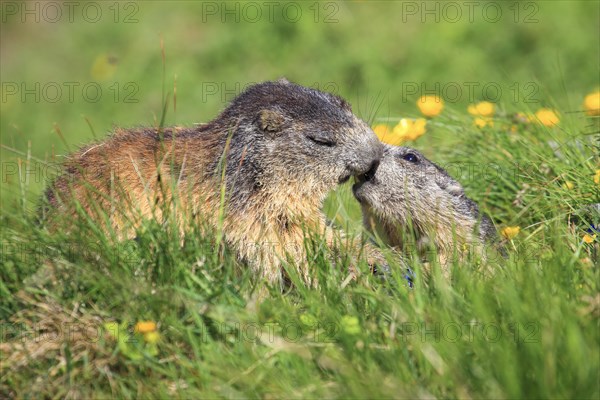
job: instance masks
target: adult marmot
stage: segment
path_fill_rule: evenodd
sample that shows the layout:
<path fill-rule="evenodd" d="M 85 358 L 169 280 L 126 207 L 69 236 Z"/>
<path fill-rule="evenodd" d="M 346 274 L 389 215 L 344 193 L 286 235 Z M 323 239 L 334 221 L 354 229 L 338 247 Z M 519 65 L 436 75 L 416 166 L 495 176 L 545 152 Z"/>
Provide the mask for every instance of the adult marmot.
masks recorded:
<path fill-rule="evenodd" d="M 172 214 L 182 228 L 193 218 L 201 218 L 222 232 L 226 241 L 257 274 L 272 283 L 282 282 L 281 261 L 292 260 L 307 283 L 312 281 L 307 264 L 304 238 L 307 230 L 325 235 L 328 244 L 333 245 L 335 236 L 320 210 L 324 198 L 331 189 L 355 175 L 374 174 L 384 148 L 367 124 L 354 115 L 349 104 L 340 97 L 281 80 L 253 85 L 243 92 L 214 120 L 206 124 L 188 128 L 161 128 L 119 129 L 106 140 L 86 147 L 71 155 L 64 165 L 64 173 L 57 178 L 46 193 L 47 205 L 45 213 L 51 227 L 64 220 L 87 220 L 121 238 L 133 238 L 142 218 L 153 218 L 164 223 Z M 382 259 L 371 248 L 366 257 Z"/>

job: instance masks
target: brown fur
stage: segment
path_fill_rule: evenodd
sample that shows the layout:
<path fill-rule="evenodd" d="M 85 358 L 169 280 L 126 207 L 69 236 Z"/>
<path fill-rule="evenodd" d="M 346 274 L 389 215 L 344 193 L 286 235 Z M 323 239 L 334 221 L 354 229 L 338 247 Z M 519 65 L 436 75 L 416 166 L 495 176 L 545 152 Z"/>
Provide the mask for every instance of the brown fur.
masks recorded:
<path fill-rule="evenodd" d="M 376 170 L 383 148 L 368 126 L 351 112 L 350 106 L 341 98 L 281 80 L 254 85 L 239 96 L 214 120 L 204 125 L 190 128 L 142 129 L 118 130 L 107 140 L 84 148 L 72 155 L 64 165 L 65 171 L 47 191 L 48 215 L 51 227 L 59 219 L 80 220 L 83 213 L 106 231 L 114 230 L 120 239 L 133 238 L 143 218 L 155 218 L 161 222 L 165 221 L 164 209 L 175 218 L 182 231 L 191 218 L 201 218 L 215 228 L 221 224 L 220 211 L 224 206 L 221 227 L 227 242 L 237 250 L 239 258 L 248 263 L 258 275 L 273 283 L 281 282 L 281 261 L 290 256 L 308 284 L 314 279 L 309 275 L 303 238 L 307 229 L 324 234 L 328 243 L 333 246 L 335 234 L 327 225 L 320 209 L 327 193 L 350 176 Z M 373 249 L 370 260 L 380 259 Z"/>

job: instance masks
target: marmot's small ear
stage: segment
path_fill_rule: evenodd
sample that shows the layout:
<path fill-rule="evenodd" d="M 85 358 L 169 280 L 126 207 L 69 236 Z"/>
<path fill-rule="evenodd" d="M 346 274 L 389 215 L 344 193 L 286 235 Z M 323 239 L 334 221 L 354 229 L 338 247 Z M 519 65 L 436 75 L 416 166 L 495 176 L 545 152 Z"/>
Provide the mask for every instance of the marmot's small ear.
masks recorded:
<path fill-rule="evenodd" d="M 285 120 L 284 116 L 279 112 L 274 110 L 264 109 L 259 112 L 258 119 L 258 126 L 260 129 L 262 131 L 269 134 L 274 134 L 282 130 Z"/>
<path fill-rule="evenodd" d="M 284 84 L 290 84 L 291 82 L 284 77 L 282 77 L 277 80 L 277 83 Z"/>

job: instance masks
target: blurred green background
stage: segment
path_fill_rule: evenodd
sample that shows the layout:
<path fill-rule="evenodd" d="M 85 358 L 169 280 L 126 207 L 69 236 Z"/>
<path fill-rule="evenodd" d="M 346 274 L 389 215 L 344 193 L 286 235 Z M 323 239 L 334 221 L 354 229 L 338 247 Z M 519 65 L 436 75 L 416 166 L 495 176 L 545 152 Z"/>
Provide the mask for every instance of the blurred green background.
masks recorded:
<path fill-rule="evenodd" d="M 598 242 L 600 179 L 598 156 L 599 117 L 583 113 L 583 97 L 600 88 L 600 1 L 477 1 L 446 2 L 422 1 L 286 2 L 194 2 L 190 1 L 108 2 L 0 1 L 0 335 L 0 360 L 9 360 L 0 374 L 0 398 L 233 398 L 598 398 L 599 331 Z M 239 268 L 233 252 L 219 247 L 220 237 L 196 235 L 182 247 L 176 231 L 154 223 L 141 231 L 140 240 L 117 243 L 100 231 L 81 237 L 36 227 L 29 218 L 62 157 L 79 146 L 106 136 L 116 126 L 158 125 L 167 96 L 169 100 L 165 124 L 188 125 L 212 119 L 246 84 L 284 77 L 301 84 L 335 92 L 348 99 L 356 113 L 372 125 L 420 115 L 415 102 L 421 94 L 438 93 L 446 100 L 443 112 L 427 122 L 427 132 L 410 144 L 447 169 L 501 229 L 521 230 L 505 244 L 510 255 L 488 274 L 478 257 L 454 264 L 452 281 L 422 272 L 419 253 L 404 252 L 417 276 L 414 290 L 407 289 L 402 266 L 393 264 L 391 279 L 378 283 L 365 274 L 349 284 L 345 269 L 332 268 L 327 252 L 313 258 L 321 287 L 317 291 L 300 286 L 261 302 L 256 299 L 249 269 Z M 142 320 L 156 321 L 162 339 L 155 354 L 140 359 L 120 342 L 72 339 L 73 327 L 117 321 L 123 326 Z M 347 185 L 328 198 L 324 211 L 347 231 L 360 226 L 359 208 Z M 478 327 L 498 326 L 503 337 L 492 340 L 469 329 L 458 340 L 430 335 L 432 327 Z M 561 122 L 557 126 L 514 122 L 512 112 L 536 112 L 543 107 L 555 108 Z M 484 99 L 497 103 L 493 126 L 476 127 L 466 106 Z M 240 340 L 238 334 L 254 323 L 261 327 L 276 327 L 276 342 Z M 315 327 L 325 327 L 325 341 L 307 331 L 298 342 L 283 340 L 288 326 Z M 41 334 L 28 342 L 11 333 L 22 324 L 24 333 Z M 63 327 L 70 333 L 55 341 L 52 332 Z M 329 342 L 327 327 L 342 327 Z"/>
<path fill-rule="evenodd" d="M 47 161 L 107 133 L 115 126 L 155 125 L 162 112 L 162 102 L 168 92 L 171 97 L 166 123 L 184 125 L 211 120 L 246 84 L 284 77 L 301 84 L 339 93 L 351 102 L 356 113 L 371 123 L 419 114 L 414 102 L 423 93 L 438 92 L 445 98 L 449 115 L 455 109 L 464 115 L 468 103 L 486 99 L 494 101 L 505 111 L 525 111 L 553 105 L 566 112 L 581 110 L 582 97 L 599 86 L 599 2 L 570 0 L 531 2 L 426 2 L 374 1 L 332 2 L 204 2 L 178 1 L 126 2 L 2 2 L 1 45 L 1 79 L 2 207 L 9 207 L 8 200 L 21 191 L 14 183 L 14 163 L 30 149 L 32 156 Z M 445 150 L 458 142 L 447 132 L 432 132 L 413 144 L 435 160 L 442 158 Z M 43 173 L 40 180 L 32 175 L 28 188 L 34 199 L 48 179 Z M 173 108 L 173 93 L 176 85 L 176 104 Z M 164 64 L 160 42 L 164 42 Z"/>

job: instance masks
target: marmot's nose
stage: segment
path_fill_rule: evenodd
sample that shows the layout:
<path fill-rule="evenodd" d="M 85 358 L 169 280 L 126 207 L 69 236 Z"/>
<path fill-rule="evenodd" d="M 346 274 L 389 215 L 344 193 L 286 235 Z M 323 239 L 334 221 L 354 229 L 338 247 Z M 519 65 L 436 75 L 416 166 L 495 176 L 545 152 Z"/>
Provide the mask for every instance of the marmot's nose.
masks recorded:
<path fill-rule="evenodd" d="M 379 142 L 376 142 L 375 144 L 367 148 L 365 152 L 364 148 L 357 156 L 358 160 L 354 162 L 349 165 L 350 169 L 357 175 L 366 173 L 368 171 L 373 170 L 373 174 L 375 172 L 378 166 L 383 154 L 383 148 Z"/>
<path fill-rule="evenodd" d="M 350 163 L 348 167 L 353 175 L 358 176 L 365 180 L 371 180 L 375 175 L 380 163 L 379 157 L 374 159 L 367 159 L 363 162 L 359 163 Z"/>
<path fill-rule="evenodd" d="M 383 155 L 383 145 L 377 138 L 374 133 L 371 133 L 363 136 L 359 146 L 356 146 L 354 150 L 353 159 L 346 165 L 354 176 L 364 175 L 368 172 L 370 176 L 374 176 Z"/>

